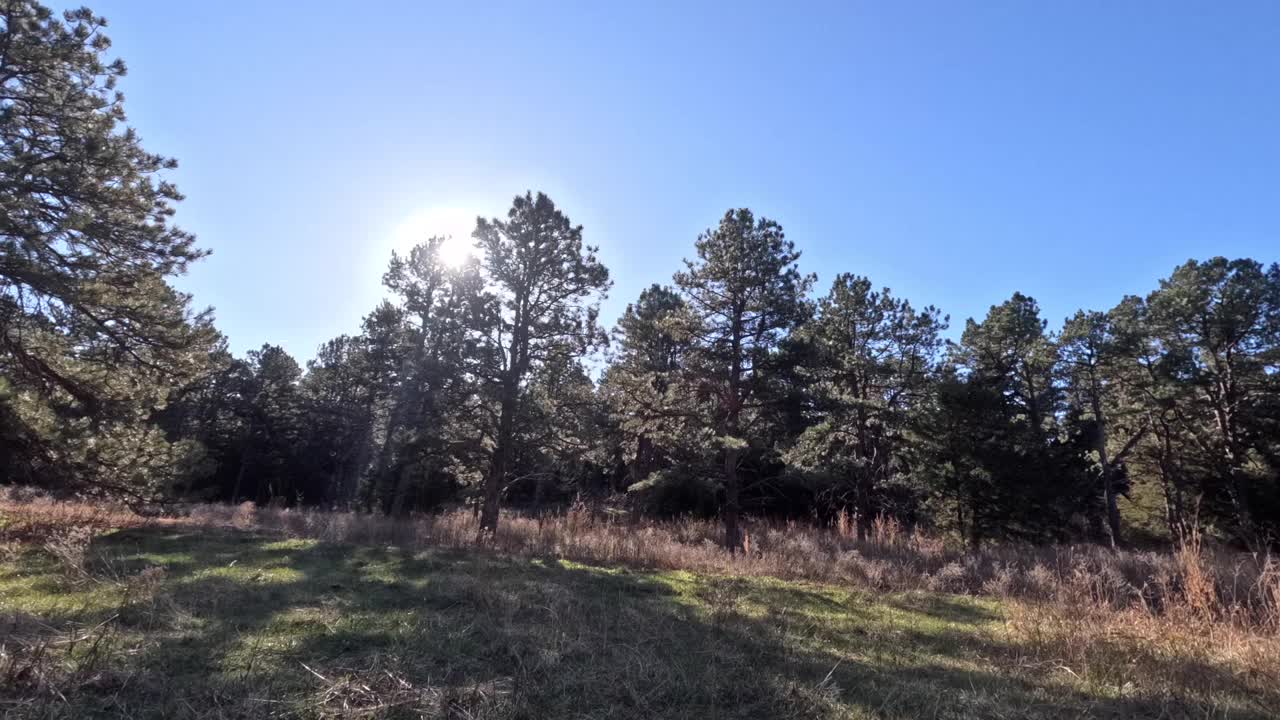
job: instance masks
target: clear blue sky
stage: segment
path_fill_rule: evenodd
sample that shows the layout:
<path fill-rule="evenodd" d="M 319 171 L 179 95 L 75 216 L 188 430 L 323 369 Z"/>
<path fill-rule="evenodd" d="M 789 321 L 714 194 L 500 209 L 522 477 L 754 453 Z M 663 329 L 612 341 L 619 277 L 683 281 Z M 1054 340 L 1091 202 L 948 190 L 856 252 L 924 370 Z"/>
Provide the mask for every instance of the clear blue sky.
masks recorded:
<path fill-rule="evenodd" d="M 158 2 L 85 0 L 110 20 L 115 53 L 128 62 L 127 108 L 148 149 L 180 159 L 174 178 L 187 195 L 177 219 L 215 253 L 181 282 L 201 305 L 213 305 L 236 353 L 273 341 L 306 360 L 326 338 L 355 330 L 381 294 L 379 279 L 398 227 L 423 208 L 444 207 L 497 216 L 524 189 L 546 190 L 599 247 L 617 282 L 603 311 L 609 324 L 645 285 L 669 281 L 698 234 L 729 207 L 748 206 L 783 223 L 824 290 L 838 270 L 862 273 L 920 305 L 933 303 L 952 315 L 954 328 L 1019 289 L 1037 298 L 1053 328 L 1075 308 L 1108 308 L 1127 293 L 1146 293 L 1180 261 L 1217 255 L 1280 260 L 1280 2 L 1039 2 L 713 3 Z"/>

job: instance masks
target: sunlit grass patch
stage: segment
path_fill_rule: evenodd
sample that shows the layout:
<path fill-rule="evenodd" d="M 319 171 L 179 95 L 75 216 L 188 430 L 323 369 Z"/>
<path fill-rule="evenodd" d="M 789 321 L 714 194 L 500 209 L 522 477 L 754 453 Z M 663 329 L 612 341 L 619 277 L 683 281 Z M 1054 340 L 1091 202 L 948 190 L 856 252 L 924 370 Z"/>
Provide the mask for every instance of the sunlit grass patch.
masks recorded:
<path fill-rule="evenodd" d="M 922 591 L 892 593 L 761 576 L 599 567 L 552 557 L 522 558 L 454 550 L 418 551 L 265 537 L 229 530 L 191 532 L 158 528 L 124 530 L 95 538 L 85 550 L 87 574 L 72 574 L 46 551 L 32 546 L 0 564 L 0 633 L 6 648 L 0 669 L 44 679 L 0 688 L 0 700 L 11 717 L 479 717 L 896 718 L 923 717 L 1269 717 L 1260 707 L 1276 699 L 1260 680 L 1237 676 L 1248 664 L 1267 669 L 1266 645 L 1216 654 L 1189 638 L 1167 640 L 1143 625 L 1123 631 L 1099 621 L 1013 601 Z M 72 653 L 57 643 L 59 637 L 86 638 Z"/>

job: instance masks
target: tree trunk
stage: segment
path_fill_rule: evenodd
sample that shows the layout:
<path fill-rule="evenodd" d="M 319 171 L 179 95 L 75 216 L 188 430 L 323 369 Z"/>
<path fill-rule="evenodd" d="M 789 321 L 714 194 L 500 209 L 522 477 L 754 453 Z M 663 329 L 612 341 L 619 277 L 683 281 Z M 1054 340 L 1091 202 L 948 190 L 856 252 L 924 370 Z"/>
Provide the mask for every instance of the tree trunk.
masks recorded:
<path fill-rule="evenodd" d="M 1242 534 L 1252 535 L 1252 521 L 1249 509 L 1247 479 L 1239 466 L 1244 453 L 1240 452 L 1234 428 L 1234 422 L 1231 412 L 1224 408 L 1215 408 L 1215 418 L 1222 438 L 1229 479 L 1227 486 L 1230 500 L 1237 524 Z"/>
<path fill-rule="evenodd" d="M 741 394 L 743 365 L 742 350 L 742 318 L 745 310 L 740 302 L 735 308 L 731 337 L 731 350 L 732 356 L 728 386 L 728 394 L 723 436 L 726 442 L 724 461 L 725 483 L 725 503 L 721 513 L 725 529 L 725 546 L 732 553 L 736 553 L 741 547 L 739 494 L 740 490 L 738 463 L 741 451 L 737 444 L 743 441 L 739 436 L 743 398 Z"/>
<path fill-rule="evenodd" d="M 247 473 L 247 469 L 254 457 L 255 445 L 253 441 L 256 424 L 254 417 L 250 416 L 247 429 L 243 437 L 240 458 L 240 464 L 238 469 L 231 499 L 231 503 L 239 503 L 243 486 L 243 482 Z"/>
<path fill-rule="evenodd" d="M 740 501 L 739 497 L 740 487 L 737 467 L 740 453 L 738 449 L 727 449 L 725 453 L 724 467 L 726 484 L 725 506 L 722 513 L 725 530 L 725 546 L 732 554 L 741 549 L 742 545 L 740 526 Z"/>
<path fill-rule="evenodd" d="M 1114 469 L 1109 459 L 1107 428 L 1100 401 L 1100 389 L 1094 386 L 1091 401 L 1094 419 L 1097 424 L 1096 435 L 1096 448 L 1101 469 L 1109 547 L 1113 550 L 1117 549 L 1122 543 L 1118 502 L 1114 487 Z"/>
<path fill-rule="evenodd" d="M 874 482 L 869 476 L 868 472 L 864 468 L 855 479 L 856 489 L 854 503 L 854 522 L 856 535 L 858 542 L 865 542 L 868 538 L 872 523 L 871 488 Z"/>
<path fill-rule="evenodd" d="M 1117 495 L 1114 488 L 1114 476 L 1111 468 L 1106 468 L 1103 475 L 1104 487 L 1104 497 L 1106 504 L 1106 510 L 1109 545 L 1114 550 L 1122 546 L 1123 542 L 1121 531 L 1121 521 L 1119 512 Z"/>
<path fill-rule="evenodd" d="M 231 497 L 231 501 L 234 505 L 239 502 L 240 495 L 244 478 L 246 474 L 247 464 L 247 453 L 242 453 L 240 462 L 235 481 Z"/>
<path fill-rule="evenodd" d="M 970 540 L 971 550 L 976 553 L 981 549 L 983 530 L 979 518 L 979 500 L 975 492 L 971 489 L 969 493 L 970 514 Z"/>
<path fill-rule="evenodd" d="M 645 479 L 651 471 L 652 464 L 653 442 L 647 435 L 642 435 L 637 438 L 637 449 L 633 460 L 628 471 L 628 486 L 638 483 Z"/>
<path fill-rule="evenodd" d="M 483 506 L 481 511 L 479 532 L 481 540 L 496 535 L 499 519 L 501 491 L 505 481 L 513 437 L 515 408 L 518 389 L 515 380 L 509 377 L 504 382 L 502 392 L 500 417 L 496 445 L 492 457 L 490 470 L 485 480 Z"/>
<path fill-rule="evenodd" d="M 1170 468 L 1171 444 L 1167 432 L 1162 434 L 1161 441 L 1161 449 L 1158 462 L 1160 479 L 1165 498 L 1166 521 L 1170 533 L 1176 542 L 1180 542 L 1185 538 L 1187 529 L 1181 494 L 1180 490 Z"/>
<path fill-rule="evenodd" d="M 854 474 L 854 523 L 857 540 L 863 543 L 867 540 L 871 514 L 870 509 L 870 500 L 874 483 L 875 465 L 877 461 L 872 442 L 866 408 L 866 403 L 869 399 L 863 391 L 866 383 L 856 382 L 854 392 L 859 401 L 856 411 L 856 423 L 855 432 L 859 449 L 860 460 L 864 463 Z"/>
<path fill-rule="evenodd" d="M 624 492 L 631 486 L 645 479 L 651 473 L 653 450 L 653 441 L 646 435 L 641 435 L 637 440 L 637 450 L 633 461 L 627 471 L 626 487 L 623 488 Z M 643 512 L 643 505 L 637 493 L 628 493 L 631 523 L 637 524 L 641 521 Z"/>
<path fill-rule="evenodd" d="M 387 470 L 390 465 L 394 448 L 394 439 L 398 428 L 403 425 L 404 405 L 401 398 L 397 396 L 389 410 L 382 444 L 378 451 L 377 459 L 372 470 L 370 481 L 373 489 L 373 503 L 382 508 L 384 512 L 388 512 L 391 499 L 386 494 L 387 489 L 384 481 Z"/>
<path fill-rule="evenodd" d="M 545 475 L 539 472 L 534 479 L 535 486 L 534 491 L 533 511 L 535 516 L 539 521 L 541 528 L 541 523 L 543 515 L 543 510 L 542 506 L 544 497 L 545 487 Z"/>
<path fill-rule="evenodd" d="M 506 476 L 506 459 L 507 453 L 505 444 L 500 440 L 494 451 L 489 472 L 485 479 L 483 501 L 480 516 L 480 539 L 490 536 L 496 535 L 499 518 L 501 488 Z"/>
<path fill-rule="evenodd" d="M 388 514 L 392 517 L 401 517 L 407 513 L 405 507 L 410 487 L 409 473 L 402 468 L 398 475 L 393 495 Z"/>
<path fill-rule="evenodd" d="M 360 487 L 360 477 L 363 470 L 368 465 L 373 449 L 373 432 L 372 417 L 360 437 L 357 450 L 345 461 L 340 469 L 341 478 L 335 499 L 339 506 L 348 510 L 352 509 L 357 503 Z"/>

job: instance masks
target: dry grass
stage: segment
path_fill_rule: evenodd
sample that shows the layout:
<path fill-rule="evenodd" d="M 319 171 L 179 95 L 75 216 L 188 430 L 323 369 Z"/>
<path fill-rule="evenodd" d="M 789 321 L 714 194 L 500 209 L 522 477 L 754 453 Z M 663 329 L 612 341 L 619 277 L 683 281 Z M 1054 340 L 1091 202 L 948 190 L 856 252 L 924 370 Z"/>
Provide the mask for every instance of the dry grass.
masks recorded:
<path fill-rule="evenodd" d="M 1110 553 L 1086 547 L 1036 548 L 994 547 L 975 557 L 883 522 L 862 542 L 852 530 L 751 525 L 751 554 L 730 558 L 715 545 L 717 526 L 695 521 L 630 525 L 580 511 L 542 520 L 508 516 L 493 548 L 474 547 L 475 522 L 465 512 L 397 521 L 363 515 L 201 505 L 180 518 L 142 518 L 119 508 L 21 498 L 0 502 L 0 541 L 14 547 L 0 565 L 0 717 L 83 717 L 89 708 L 112 707 L 110 717 L 506 718 L 527 717 L 1142 717 L 1269 718 L 1280 705 L 1280 640 L 1275 631 L 1275 564 L 1190 543 L 1176 553 Z M 73 527 L 101 529 L 137 528 L 105 536 Z M 646 570 L 599 570 L 602 565 Z"/>
<path fill-rule="evenodd" d="M 1078 609 L 1013 602 L 1006 605 L 1006 628 L 1017 649 L 1012 663 L 1068 677 L 1081 687 L 1107 690 L 1122 697 L 1143 690 L 1150 696 L 1166 700 L 1161 717 L 1231 716 L 1226 709 L 1213 710 L 1208 700 L 1197 714 L 1187 714 L 1182 698 L 1217 698 L 1226 688 L 1236 688 L 1238 696 L 1247 700 L 1238 710 L 1275 718 L 1280 684 L 1280 644 L 1274 636 L 1257 635 L 1226 625 L 1167 616 L 1155 617 L 1139 610 L 1109 610 L 1093 607 Z"/>
<path fill-rule="evenodd" d="M 637 523 L 578 509 L 539 518 L 505 514 L 498 535 L 485 550 L 518 557 L 557 558 L 595 565 L 776 578 L 897 592 L 924 590 L 1046 602 L 1070 607 L 1141 611 L 1154 616 L 1201 620 L 1265 634 L 1280 632 L 1280 560 L 1207 546 L 1196 536 L 1174 552 L 1110 551 L 1095 545 L 990 545 L 977 554 L 953 547 L 939 538 L 905 532 L 891 520 L 878 519 L 864 540 L 858 540 L 847 520 L 829 529 L 791 523 L 752 522 L 747 525 L 748 553 L 730 556 L 718 546 L 721 530 L 716 522 L 692 519 Z M 466 510 L 396 520 L 378 515 L 305 509 L 258 508 L 253 505 L 193 505 L 180 517 L 144 518 L 122 507 L 29 498 L 0 500 L 0 514 L 9 516 L 9 528 L 0 527 L 0 538 L 57 537 L 69 528 L 194 527 L 238 528 L 335 543 L 476 551 L 477 520 Z"/>

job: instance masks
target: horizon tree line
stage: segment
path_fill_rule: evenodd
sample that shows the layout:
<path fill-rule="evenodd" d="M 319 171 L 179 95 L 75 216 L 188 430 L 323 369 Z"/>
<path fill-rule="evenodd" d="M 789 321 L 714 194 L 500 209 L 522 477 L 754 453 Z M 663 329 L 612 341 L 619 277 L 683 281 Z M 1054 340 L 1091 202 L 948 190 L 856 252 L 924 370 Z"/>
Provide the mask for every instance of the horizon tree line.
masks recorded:
<path fill-rule="evenodd" d="M 13 2 L 0 21 L 0 411 L 0 482 L 122 498 L 143 509 L 191 499 L 318 506 L 400 515 L 465 505 L 477 512 L 482 539 L 499 531 L 503 506 L 538 514 L 577 501 L 640 518 L 693 514 L 722 519 L 726 549 L 742 549 L 744 515 L 829 521 L 851 516 L 860 536 L 880 515 L 959 536 L 974 547 L 995 540 L 1127 542 L 1120 499 L 1139 490 L 1157 492 L 1170 538 L 1205 529 L 1253 549 L 1274 543 L 1280 528 L 1280 265 L 1245 259 L 1188 260 L 1145 296 L 1127 296 L 1109 310 L 1080 311 L 1051 332 L 1034 298 L 1017 292 L 947 341 L 950 319 L 935 307 L 918 307 L 856 274 L 840 273 L 822 295 L 781 225 L 744 208 L 731 209 L 694 240 L 692 256 L 669 282 L 645 288 L 608 333 L 597 317 L 611 277 L 578 226 L 542 192 L 518 195 L 503 218 L 478 218 L 472 237 L 480 253 L 457 267 L 441 261 L 439 236 L 391 258 L 382 280 L 390 296 L 366 315 L 357 333 L 328 340 L 304 366 L 274 344 L 233 358 L 212 319 L 169 283 L 205 254 L 171 219 L 181 195 L 162 177 L 174 162 L 145 151 L 126 121 L 116 82 L 125 66 L 105 60 L 104 20 L 83 9 L 57 17 L 35 2 Z"/>

